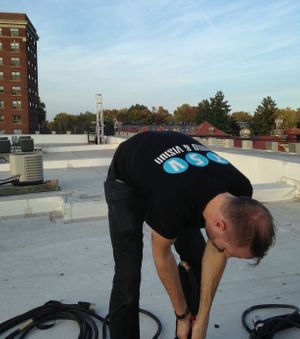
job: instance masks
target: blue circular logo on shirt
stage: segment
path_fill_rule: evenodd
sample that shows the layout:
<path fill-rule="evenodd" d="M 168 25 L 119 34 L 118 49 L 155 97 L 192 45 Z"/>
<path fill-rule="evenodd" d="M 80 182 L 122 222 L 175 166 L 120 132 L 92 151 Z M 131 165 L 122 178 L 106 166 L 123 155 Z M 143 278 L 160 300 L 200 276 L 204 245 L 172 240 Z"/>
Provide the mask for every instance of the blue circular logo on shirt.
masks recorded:
<path fill-rule="evenodd" d="M 212 161 L 216 162 L 217 163 L 225 165 L 230 164 L 228 163 L 230 162 L 225 159 L 212 152 L 208 152 L 206 155 L 206 157 Z"/>
<path fill-rule="evenodd" d="M 207 158 L 204 156 L 198 153 L 194 152 L 190 152 L 186 154 L 185 159 L 186 159 L 188 163 L 197 167 L 203 167 L 207 166 L 209 162 Z"/>
<path fill-rule="evenodd" d="M 183 172 L 187 170 L 189 166 L 187 162 L 184 160 L 178 157 L 174 157 L 169 159 L 164 162 L 163 167 L 164 171 L 170 174 L 178 174 Z"/>

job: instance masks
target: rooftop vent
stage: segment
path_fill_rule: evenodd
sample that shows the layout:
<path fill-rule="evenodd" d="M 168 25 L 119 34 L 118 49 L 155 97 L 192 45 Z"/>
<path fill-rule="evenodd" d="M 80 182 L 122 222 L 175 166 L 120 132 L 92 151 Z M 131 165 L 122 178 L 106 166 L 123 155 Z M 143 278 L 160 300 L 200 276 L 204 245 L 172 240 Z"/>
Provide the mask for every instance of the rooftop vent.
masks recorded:
<path fill-rule="evenodd" d="M 26 152 L 19 152 L 17 153 L 11 153 L 9 157 L 10 167 L 10 175 L 13 177 L 18 177 L 18 180 L 16 180 L 15 185 L 23 185 L 38 184 L 43 183 L 44 179 L 43 178 L 43 163 L 42 154 L 39 152 L 30 152 L 32 153 Z"/>
<path fill-rule="evenodd" d="M 9 138 L 4 137 L 0 137 L 0 153 L 9 153 L 11 149 L 10 142 L 8 139 Z"/>

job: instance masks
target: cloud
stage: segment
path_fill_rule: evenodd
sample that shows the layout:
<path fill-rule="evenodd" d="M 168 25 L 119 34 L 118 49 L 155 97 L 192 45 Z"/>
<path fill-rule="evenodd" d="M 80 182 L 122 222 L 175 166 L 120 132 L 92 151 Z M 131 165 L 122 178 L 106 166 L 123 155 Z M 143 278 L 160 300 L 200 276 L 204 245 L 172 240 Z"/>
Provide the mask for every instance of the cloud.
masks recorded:
<path fill-rule="evenodd" d="M 46 103 L 48 111 L 52 116 L 61 111 L 72 113 L 95 109 L 94 96 L 99 91 L 103 94 L 105 106 L 111 108 L 128 106 L 132 104 L 141 103 L 149 106 L 164 105 L 172 112 L 178 105 L 185 102 L 196 104 L 203 99 L 214 95 L 217 90 L 222 90 L 232 101 L 231 106 L 246 110 L 253 110 L 264 93 L 284 93 L 290 101 L 289 106 L 300 106 L 298 97 L 300 69 L 299 2 L 289 0 L 268 1 L 248 0 L 243 1 L 223 0 L 113 0 L 109 1 L 79 0 L 32 0 L 13 2 L 4 0 L 1 10 L 26 12 L 37 29 L 40 36 L 38 57 L 40 93 L 42 100 Z M 284 96 L 279 96 L 284 103 Z M 291 88 L 288 94 L 286 88 Z"/>

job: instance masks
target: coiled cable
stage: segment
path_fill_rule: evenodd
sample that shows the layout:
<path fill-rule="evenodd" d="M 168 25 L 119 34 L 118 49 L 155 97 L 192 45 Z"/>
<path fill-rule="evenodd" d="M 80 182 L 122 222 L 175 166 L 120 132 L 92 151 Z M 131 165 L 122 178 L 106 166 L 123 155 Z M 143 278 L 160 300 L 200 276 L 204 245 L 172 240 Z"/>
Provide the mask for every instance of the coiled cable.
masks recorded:
<path fill-rule="evenodd" d="M 76 322 L 79 327 L 79 332 L 78 339 L 99 339 L 99 333 L 97 321 L 98 319 L 102 324 L 102 333 L 103 339 L 107 339 L 107 328 L 109 324 L 109 316 L 103 317 L 95 312 L 95 305 L 87 302 L 79 302 L 76 304 L 65 304 L 55 300 L 51 300 L 43 305 L 8 320 L 0 324 L 0 335 L 11 330 L 13 331 L 7 335 L 4 339 L 12 339 L 16 338 L 21 339 L 25 338 L 33 329 L 46 330 L 54 326 L 57 320 L 70 320 Z M 161 332 L 162 327 L 160 321 L 155 315 L 148 311 L 140 309 L 140 312 L 150 317 L 157 324 L 157 329 L 152 339 L 157 339 Z"/>
<path fill-rule="evenodd" d="M 272 339 L 277 332 L 293 327 L 300 328 L 300 319 L 299 308 L 295 306 L 291 305 L 283 304 L 263 304 L 259 305 L 253 306 L 244 311 L 241 318 L 243 326 L 250 335 L 249 339 Z M 249 314 L 255 311 L 263 309 L 275 309 L 273 308 L 288 309 L 294 310 L 292 313 L 285 314 L 272 317 L 262 320 L 254 316 L 254 327 L 251 329 L 247 322 L 247 318 Z"/>

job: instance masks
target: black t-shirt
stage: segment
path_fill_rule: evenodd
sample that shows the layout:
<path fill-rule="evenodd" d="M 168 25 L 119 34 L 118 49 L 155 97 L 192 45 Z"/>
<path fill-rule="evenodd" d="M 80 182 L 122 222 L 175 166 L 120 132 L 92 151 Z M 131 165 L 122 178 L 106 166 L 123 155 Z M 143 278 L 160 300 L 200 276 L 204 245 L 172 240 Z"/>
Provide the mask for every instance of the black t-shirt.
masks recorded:
<path fill-rule="evenodd" d="M 228 192 L 236 196 L 252 196 L 252 187 L 248 179 L 237 169 L 225 159 L 219 156 L 191 137 L 177 132 L 165 131 L 167 132 L 146 132 L 135 135 L 121 144 L 115 154 L 113 165 L 118 178 L 135 188 L 149 200 L 148 210 L 145 219 L 149 226 L 163 236 L 170 239 L 176 238 L 178 231 L 183 228 L 204 227 L 203 211 L 208 202 L 220 193 Z"/>

